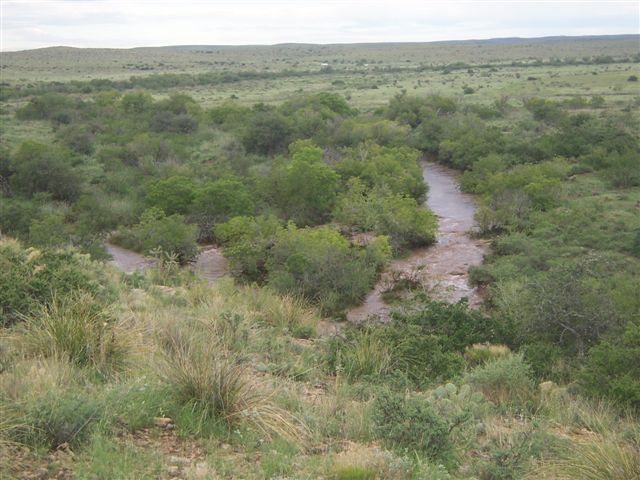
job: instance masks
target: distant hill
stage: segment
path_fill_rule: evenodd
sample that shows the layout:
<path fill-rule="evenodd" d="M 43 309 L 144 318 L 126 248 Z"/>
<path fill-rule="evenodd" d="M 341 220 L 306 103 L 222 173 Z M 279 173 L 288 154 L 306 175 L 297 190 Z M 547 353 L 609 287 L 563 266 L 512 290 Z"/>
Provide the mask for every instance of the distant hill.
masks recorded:
<path fill-rule="evenodd" d="M 560 36 L 536 38 L 497 38 L 493 39 L 428 42 L 335 44 L 305 44 L 291 43 L 272 45 L 183 45 L 124 49 L 102 48 L 77 48 L 62 46 L 3 53 L 0 62 L 4 81 L 31 80 L 64 80 L 99 78 L 121 79 L 134 75 L 146 75 L 156 73 L 192 73 L 216 71 L 271 71 L 316 69 L 323 64 L 336 68 L 349 70 L 366 64 L 382 68 L 397 68 L 422 65 L 442 65 L 461 62 L 470 64 L 544 60 L 555 58 L 577 58 L 605 56 L 630 58 L 640 53 L 640 34 L 624 35 L 584 36 L 570 37 Z"/>

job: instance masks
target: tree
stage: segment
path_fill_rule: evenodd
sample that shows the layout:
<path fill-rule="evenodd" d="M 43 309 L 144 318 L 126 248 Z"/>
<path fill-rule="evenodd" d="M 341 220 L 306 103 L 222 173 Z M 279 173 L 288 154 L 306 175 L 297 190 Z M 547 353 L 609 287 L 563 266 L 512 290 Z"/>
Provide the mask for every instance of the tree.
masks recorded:
<path fill-rule="evenodd" d="M 173 176 L 164 180 L 160 180 L 152 183 L 147 190 L 145 201 L 149 207 L 156 207 L 164 211 L 167 215 L 178 214 L 187 214 L 190 210 L 196 195 L 196 189 L 192 180 L 182 176 Z"/>
<path fill-rule="evenodd" d="M 272 110 L 258 111 L 248 123 L 243 136 L 243 143 L 247 151 L 265 155 L 271 155 L 285 151 L 286 145 L 290 144 L 292 130 L 284 115 Z"/>
<path fill-rule="evenodd" d="M 233 217 L 253 214 L 255 210 L 255 205 L 251 193 L 247 187 L 237 178 L 229 177 L 210 182 L 206 184 L 198 190 L 194 201 L 193 208 L 194 213 L 198 216 L 204 216 L 214 222 L 223 222 L 228 220 Z"/>
<path fill-rule="evenodd" d="M 574 262 L 559 264 L 530 284 L 528 308 L 524 312 L 526 328 L 537 337 L 551 341 L 571 350 L 579 357 L 583 357 L 590 346 L 596 344 L 605 334 L 620 327 L 621 319 L 610 296 L 605 287 L 605 283 L 610 274 L 611 267 L 604 258 L 590 256 Z"/>
<path fill-rule="evenodd" d="M 328 219 L 336 199 L 339 175 L 330 167 L 322 161 L 323 150 L 309 142 L 296 142 L 291 146 L 292 160 L 287 162 L 283 161 L 275 165 L 268 180 L 267 193 L 284 216 L 300 225 L 313 225 L 323 223 Z"/>

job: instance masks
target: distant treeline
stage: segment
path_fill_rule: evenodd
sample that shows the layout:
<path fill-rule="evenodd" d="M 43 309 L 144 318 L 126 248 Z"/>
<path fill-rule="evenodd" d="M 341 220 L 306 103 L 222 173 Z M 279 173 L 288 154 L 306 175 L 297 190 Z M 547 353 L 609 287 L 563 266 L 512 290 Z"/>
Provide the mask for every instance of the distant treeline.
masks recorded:
<path fill-rule="evenodd" d="M 193 74 L 181 74 L 167 73 L 142 76 L 133 76 L 126 80 L 95 79 L 89 80 L 74 80 L 63 82 L 56 81 L 16 86 L 4 82 L 0 84 L 0 101 L 52 92 L 72 94 L 87 94 L 110 90 L 122 91 L 126 90 L 143 89 L 155 90 L 162 89 L 226 84 L 249 80 L 272 80 L 282 78 L 301 77 L 315 75 L 347 73 L 345 69 L 337 69 L 331 66 L 325 66 L 319 70 L 292 70 L 288 69 L 277 72 L 269 71 L 238 71 L 208 72 Z M 348 73 L 366 73 L 372 71 L 376 72 L 393 73 L 412 71 L 420 72 L 429 71 L 441 71 L 446 74 L 457 70 L 480 69 L 496 69 L 507 66 L 516 67 L 527 67 L 625 63 L 640 63 L 640 53 L 630 57 L 615 57 L 607 55 L 578 58 L 552 58 L 548 60 L 518 61 L 507 63 L 468 64 L 464 62 L 458 62 L 442 65 L 420 65 L 416 67 L 409 67 L 374 66 L 357 70 L 349 69 Z"/>

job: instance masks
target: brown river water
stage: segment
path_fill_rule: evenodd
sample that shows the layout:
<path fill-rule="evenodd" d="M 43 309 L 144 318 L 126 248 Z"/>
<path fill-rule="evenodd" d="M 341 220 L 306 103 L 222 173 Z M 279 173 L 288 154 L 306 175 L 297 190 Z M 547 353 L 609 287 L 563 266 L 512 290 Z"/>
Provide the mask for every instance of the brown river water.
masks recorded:
<path fill-rule="evenodd" d="M 474 217 L 476 206 L 473 196 L 460 192 L 457 173 L 436 163 L 426 162 L 422 163 L 424 179 L 429 186 L 427 205 L 438 217 L 439 227 L 435 245 L 415 250 L 406 257 L 394 260 L 371 292 L 366 297 L 363 304 L 348 311 L 347 320 L 358 323 L 372 317 L 388 321 L 390 308 L 383 300 L 383 293 L 392 286 L 393 278 L 402 275 L 421 281 L 432 293 L 435 298 L 455 302 L 466 296 L 471 307 L 478 307 L 482 300 L 480 293 L 468 284 L 468 270 L 470 266 L 480 265 L 487 248 L 487 241 L 470 238 L 469 232 L 474 226 Z"/>

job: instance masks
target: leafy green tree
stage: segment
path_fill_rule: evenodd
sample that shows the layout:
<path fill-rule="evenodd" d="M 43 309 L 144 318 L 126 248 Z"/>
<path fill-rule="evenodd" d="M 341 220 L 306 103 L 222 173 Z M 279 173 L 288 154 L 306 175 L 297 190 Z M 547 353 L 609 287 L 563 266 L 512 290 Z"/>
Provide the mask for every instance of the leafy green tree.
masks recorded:
<path fill-rule="evenodd" d="M 141 92 L 131 92 L 123 95 L 120 101 L 124 112 L 128 114 L 140 114 L 148 112 L 151 108 L 153 104 L 153 97 L 149 93 L 140 91 Z"/>
<path fill-rule="evenodd" d="M 237 178 L 229 177 L 210 182 L 199 188 L 196 194 L 193 206 L 193 210 L 196 215 L 204 215 L 210 218 L 215 222 L 222 222 L 228 220 L 233 217 L 252 215 L 255 210 L 255 204 L 251 193 L 244 183 Z"/>
<path fill-rule="evenodd" d="M 243 137 L 243 143 L 247 151 L 265 155 L 271 155 L 283 152 L 291 140 L 292 134 L 292 129 L 285 116 L 276 111 L 271 110 L 257 111 L 251 120 L 247 124 Z"/>
<path fill-rule="evenodd" d="M 177 214 L 187 214 L 191 209 L 192 204 L 196 196 L 196 187 L 191 179 L 181 176 L 173 176 L 166 179 L 153 182 L 148 188 L 145 199 L 146 203 L 149 207 L 155 207 L 160 209 L 168 215 Z"/>
<path fill-rule="evenodd" d="M 371 263 L 370 259 L 385 260 L 350 246 L 348 241 L 341 236 L 337 230 L 327 227 L 297 229 L 292 223 L 287 228 L 278 232 L 267 263 L 267 280 L 269 285 L 282 292 L 301 294 L 317 304 L 327 313 L 334 313 L 361 300 L 375 280 L 380 264 Z M 380 246 L 376 244 L 373 248 L 380 252 Z"/>
<path fill-rule="evenodd" d="M 358 177 L 349 180 L 347 191 L 339 196 L 333 214 L 334 220 L 360 231 L 373 231 L 378 234 L 388 236 L 395 251 L 398 252 L 410 247 L 428 245 L 434 241 L 437 227 L 437 219 L 427 207 L 419 204 L 411 197 L 392 193 L 385 189 L 377 188 L 370 191 Z"/>
<path fill-rule="evenodd" d="M 34 97 L 23 107 L 16 111 L 16 117 L 21 120 L 41 120 L 54 118 L 57 115 L 69 112 L 73 107 L 73 101 L 71 97 L 59 93 L 49 92 Z"/>
<path fill-rule="evenodd" d="M 358 177 L 370 188 L 378 187 L 386 188 L 395 194 L 410 196 L 420 202 L 424 201 L 427 190 L 422 174 L 422 170 L 417 162 L 420 154 L 417 150 L 405 147 L 395 148 L 383 147 L 373 144 L 364 144 L 349 152 L 348 156 L 336 165 L 336 170 L 345 181 L 353 177 Z"/>
<path fill-rule="evenodd" d="M 323 162 L 322 158 L 323 154 L 322 149 L 308 142 L 298 142 L 291 145 L 292 160 L 287 162 L 281 161 L 275 164 L 266 185 L 267 194 L 275 205 L 285 218 L 295 221 L 298 225 L 313 225 L 325 222 L 330 216 L 337 194 L 339 176 L 332 168 Z"/>
<path fill-rule="evenodd" d="M 65 223 L 63 214 L 52 213 L 44 216 L 40 219 L 33 219 L 30 224 L 29 231 L 29 239 L 30 243 L 43 247 L 48 247 L 61 246 L 70 242 L 69 233 L 70 235 L 69 226 Z"/>
<path fill-rule="evenodd" d="M 525 332 L 539 339 L 545 339 L 561 346 L 581 359 L 590 347 L 594 345 L 610 332 L 615 331 L 621 327 L 621 317 L 612 298 L 607 290 L 606 283 L 612 267 L 606 259 L 592 256 L 574 262 L 559 264 L 532 282 L 529 287 L 528 294 L 524 296 L 522 315 L 524 323 Z"/>
<path fill-rule="evenodd" d="M 233 218 L 227 222 L 215 226 L 213 230 L 215 240 L 224 246 L 224 256 L 230 260 L 231 269 L 235 276 L 246 281 L 262 281 L 266 278 L 267 272 L 266 264 L 278 232 L 282 229 L 281 221 L 274 216 L 262 216 L 254 217 L 240 216 Z"/>

